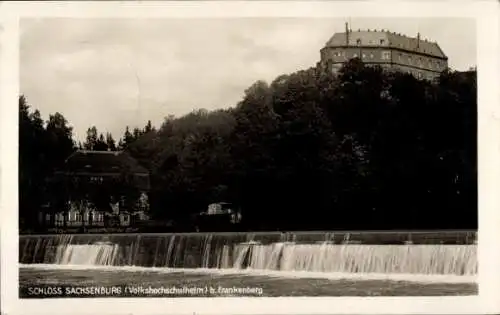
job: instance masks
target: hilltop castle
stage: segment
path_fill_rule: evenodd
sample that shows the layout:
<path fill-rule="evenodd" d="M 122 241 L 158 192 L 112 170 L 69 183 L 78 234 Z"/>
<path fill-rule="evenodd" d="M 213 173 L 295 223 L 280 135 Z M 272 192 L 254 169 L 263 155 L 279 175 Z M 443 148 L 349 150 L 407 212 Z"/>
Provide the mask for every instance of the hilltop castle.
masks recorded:
<path fill-rule="evenodd" d="M 343 63 L 348 60 L 354 58 L 360 58 L 367 65 L 378 65 L 386 69 L 391 70 L 409 73 L 420 79 L 425 79 L 432 80 L 439 76 L 441 72 L 448 68 L 448 58 L 444 53 L 436 42 L 432 42 L 425 39 L 421 39 L 419 33 L 415 39 L 410 37 L 385 30 L 364 30 L 352 31 L 346 22 L 345 32 L 341 33 L 335 33 L 320 51 L 321 59 L 318 64 L 321 68 L 336 72 L 340 69 Z"/>

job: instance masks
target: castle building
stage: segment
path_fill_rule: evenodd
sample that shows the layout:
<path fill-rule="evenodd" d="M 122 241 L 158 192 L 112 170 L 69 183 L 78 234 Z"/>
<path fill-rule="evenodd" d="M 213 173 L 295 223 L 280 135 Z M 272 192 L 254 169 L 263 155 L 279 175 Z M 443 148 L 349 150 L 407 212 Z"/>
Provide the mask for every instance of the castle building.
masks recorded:
<path fill-rule="evenodd" d="M 354 58 L 358 58 L 366 65 L 378 65 L 385 69 L 409 73 L 420 79 L 432 80 L 438 77 L 440 73 L 448 68 L 448 58 L 444 53 L 436 42 L 432 42 L 425 39 L 421 39 L 420 34 L 413 38 L 386 30 L 364 30 L 352 31 L 346 22 L 346 28 L 344 33 L 335 33 L 320 51 L 321 57 L 319 64 L 321 68 L 336 72 L 340 69 L 343 63 Z"/>

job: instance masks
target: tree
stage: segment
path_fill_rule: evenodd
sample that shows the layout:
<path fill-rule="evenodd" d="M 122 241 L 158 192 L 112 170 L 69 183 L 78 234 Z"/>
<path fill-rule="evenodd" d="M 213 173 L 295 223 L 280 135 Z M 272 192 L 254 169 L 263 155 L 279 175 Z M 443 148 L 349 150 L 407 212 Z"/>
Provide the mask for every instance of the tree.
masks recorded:
<path fill-rule="evenodd" d="M 134 136 L 130 133 L 129 128 L 127 125 L 126 128 L 123 138 L 123 147 L 125 147 L 132 143 L 134 140 Z"/>
<path fill-rule="evenodd" d="M 152 131 L 155 131 L 155 129 L 152 125 L 151 120 L 148 120 L 147 124 L 144 129 L 144 133 L 148 133 Z"/>
<path fill-rule="evenodd" d="M 95 150 L 95 146 L 97 145 L 98 141 L 98 135 L 97 128 L 94 126 L 90 128 L 88 128 L 87 133 L 86 140 L 83 145 L 83 146 L 85 149 L 86 150 L 91 150 L 89 151 Z"/>
<path fill-rule="evenodd" d="M 136 128 L 133 129 L 133 140 L 131 141 L 136 141 L 143 133 L 140 129 L 136 127 Z"/>
<path fill-rule="evenodd" d="M 106 144 L 107 148 L 111 151 L 116 151 L 117 149 L 117 147 L 114 139 L 111 133 L 107 132 L 109 133 L 106 133 Z"/>
<path fill-rule="evenodd" d="M 72 137 L 72 127 L 69 127 L 67 121 L 62 114 L 58 113 L 53 114 L 55 115 L 50 115 L 48 120 L 46 129 L 47 137 L 47 148 L 49 160 L 51 161 L 53 167 L 61 165 L 64 161 L 75 149 L 75 144 Z"/>
<path fill-rule="evenodd" d="M 106 151 L 108 150 L 108 146 L 103 134 L 101 133 L 99 136 L 97 141 L 94 147 L 94 150 L 97 151 Z"/>
<path fill-rule="evenodd" d="M 66 186 L 64 187 L 63 183 L 59 182 L 54 179 L 54 172 L 57 170 L 62 168 L 66 159 L 75 151 L 75 144 L 72 137 L 72 128 L 68 126 L 68 122 L 61 113 L 56 113 L 53 115 L 49 115 L 49 119 L 46 126 L 46 142 L 45 146 L 46 154 L 49 162 L 47 166 L 47 187 L 45 193 L 50 205 L 49 209 L 52 213 L 69 210 L 67 204 L 69 197 Z"/>
<path fill-rule="evenodd" d="M 19 208 L 20 228 L 30 228 L 35 227 L 39 209 L 44 200 L 43 193 L 45 189 L 44 177 L 47 161 L 43 153 L 45 138 L 45 132 L 42 120 L 38 111 L 30 113 L 30 108 L 25 97 L 22 94 L 19 98 Z"/>
<path fill-rule="evenodd" d="M 123 150 L 125 148 L 125 144 L 123 140 L 120 138 L 117 146 L 117 150 Z"/>
<path fill-rule="evenodd" d="M 32 229 L 38 226 L 38 220 L 43 205 L 53 212 L 64 211 L 66 198 L 64 187 L 59 187 L 58 182 L 54 180 L 54 171 L 62 167 L 65 160 L 74 150 L 74 142 L 72 138 L 72 128 L 68 126 L 67 120 L 59 112 L 50 116 L 45 126 L 38 109 L 30 113 L 30 107 L 22 94 L 19 98 L 19 205 L 20 229 Z"/>

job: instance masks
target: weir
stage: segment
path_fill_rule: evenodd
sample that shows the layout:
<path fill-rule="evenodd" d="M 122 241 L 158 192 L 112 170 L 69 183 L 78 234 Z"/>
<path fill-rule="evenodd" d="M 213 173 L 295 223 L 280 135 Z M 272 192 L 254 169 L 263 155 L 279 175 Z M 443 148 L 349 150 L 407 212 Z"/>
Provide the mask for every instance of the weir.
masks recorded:
<path fill-rule="evenodd" d="M 19 262 L 24 265 L 31 264 L 73 265 L 88 266 L 128 266 L 193 269 L 201 268 L 241 270 L 246 269 L 290 272 L 295 271 L 326 273 L 378 273 L 444 275 L 477 275 L 477 257 L 476 232 L 464 232 L 380 232 L 304 232 L 282 233 L 278 232 L 258 233 L 207 233 L 163 234 L 67 235 L 42 235 L 20 236 L 19 249 Z"/>

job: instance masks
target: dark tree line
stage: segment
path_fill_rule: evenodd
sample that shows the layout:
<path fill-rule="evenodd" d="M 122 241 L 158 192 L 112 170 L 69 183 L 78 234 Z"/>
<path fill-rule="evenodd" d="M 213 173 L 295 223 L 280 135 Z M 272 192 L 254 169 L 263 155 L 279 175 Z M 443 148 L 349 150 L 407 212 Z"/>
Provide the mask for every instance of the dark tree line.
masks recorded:
<path fill-rule="evenodd" d="M 150 120 L 143 129 L 134 128 L 132 133 L 127 125 L 123 137 L 119 139 L 118 144 L 110 132 L 103 133 L 99 133 L 95 126 L 88 128 L 86 138 L 84 143 L 79 143 L 77 148 L 81 150 L 100 151 L 115 151 L 122 150 L 126 149 L 128 145 L 132 143 L 142 136 L 147 133 L 155 130 Z"/>
<path fill-rule="evenodd" d="M 75 149 L 72 137 L 72 128 L 68 126 L 67 120 L 59 112 L 49 116 L 49 121 L 44 122 L 38 110 L 31 111 L 25 97 L 21 96 L 19 100 L 19 214 L 21 226 L 34 226 L 38 220 L 38 214 L 42 206 L 50 201 L 60 207 L 62 201 L 58 199 L 55 192 L 56 188 L 50 185 L 50 179 L 53 173 Z"/>
<path fill-rule="evenodd" d="M 142 130 L 126 131 L 117 147 L 128 151 L 150 170 L 152 189 L 150 193 L 151 207 L 156 220 L 171 220 L 188 227 L 192 215 L 204 211 L 210 202 L 229 201 L 241 209 L 244 228 L 248 230 L 339 229 L 416 229 L 477 228 L 477 130 L 476 71 L 459 72 L 447 71 L 435 83 L 419 80 L 408 74 L 385 72 L 379 67 L 366 67 L 356 58 L 345 64 L 339 75 L 325 73 L 314 68 L 279 77 L 269 84 L 260 80 L 248 88 L 243 99 L 233 108 L 212 111 L 198 110 L 179 118 L 167 117 L 159 129 L 155 130 L 150 123 Z M 31 113 L 30 131 L 20 131 L 29 134 L 36 133 L 36 115 Z M 98 131 L 89 129 L 96 142 L 102 141 L 111 148 L 106 136 L 96 136 Z M 61 156 L 67 153 L 58 148 Z"/>

